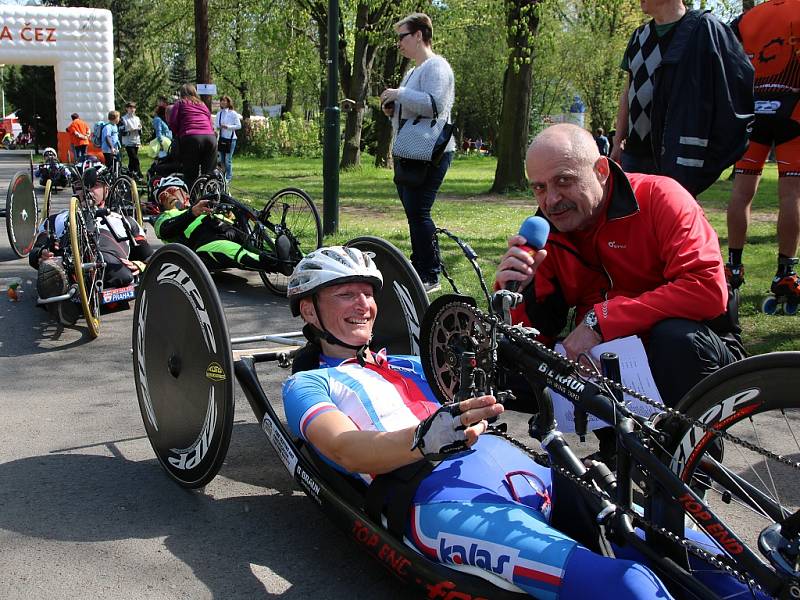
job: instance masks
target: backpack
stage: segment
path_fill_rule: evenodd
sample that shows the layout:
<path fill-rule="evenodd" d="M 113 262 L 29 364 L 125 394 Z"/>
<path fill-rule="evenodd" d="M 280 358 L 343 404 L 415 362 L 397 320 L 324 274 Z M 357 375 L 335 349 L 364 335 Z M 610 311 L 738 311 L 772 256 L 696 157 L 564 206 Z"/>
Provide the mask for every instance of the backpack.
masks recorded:
<path fill-rule="evenodd" d="M 92 129 L 91 140 L 92 144 L 98 148 L 102 147 L 103 130 L 108 123 L 104 121 L 99 121 L 94 124 Z"/>

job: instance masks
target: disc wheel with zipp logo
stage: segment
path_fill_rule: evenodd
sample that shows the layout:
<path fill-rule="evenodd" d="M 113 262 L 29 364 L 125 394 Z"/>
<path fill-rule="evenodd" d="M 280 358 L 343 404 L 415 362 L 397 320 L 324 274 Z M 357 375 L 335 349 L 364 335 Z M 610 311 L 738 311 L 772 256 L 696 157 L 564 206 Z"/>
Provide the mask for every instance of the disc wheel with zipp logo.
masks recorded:
<path fill-rule="evenodd" d="M 137 290 L 133 332 L 133 367 L 138 400 L 147 435 L 159 461 L 168 474 L 182 486 L 196 488 L 204 486 L 216 475 L 224 460 L 231 436 L 234 411 L 233 368 L 230 338 L 219 295 L 207 270 L 194 252 L 181 245 L 169 244 L 158 250 L 152 257 Z"/>

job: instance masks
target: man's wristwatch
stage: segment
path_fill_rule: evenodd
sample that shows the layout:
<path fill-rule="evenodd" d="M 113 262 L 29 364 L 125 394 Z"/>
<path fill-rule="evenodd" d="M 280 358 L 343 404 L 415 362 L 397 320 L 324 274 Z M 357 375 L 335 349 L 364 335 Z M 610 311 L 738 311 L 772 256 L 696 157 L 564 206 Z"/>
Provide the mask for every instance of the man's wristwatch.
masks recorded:
<path fill-rule="evenodd" d="M 600 329 L 598 319 L 596 313 L 594 309 L 590 309 L 585 315 L 585 316 L 582 322 L 600 336 L 602 340 L 602 333 Z"/>

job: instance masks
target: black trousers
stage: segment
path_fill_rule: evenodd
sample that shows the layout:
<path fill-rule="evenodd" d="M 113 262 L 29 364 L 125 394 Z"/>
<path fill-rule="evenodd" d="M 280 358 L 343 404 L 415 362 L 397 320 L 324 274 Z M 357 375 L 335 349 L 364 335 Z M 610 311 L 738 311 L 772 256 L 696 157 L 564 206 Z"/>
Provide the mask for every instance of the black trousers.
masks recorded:
<path fill-rule="evenodd" d="M 136 175 L 141 176 L 141 171 L 140 162 L 138 156 L 138 146 L 124 146 L 128 157 L 128 167 L 129 171 Z"/>
<path fill-rule="evenodd" d="M 216 136 L 212 134 L 206 135 L 189 135 L 180 137 L 180 155 L 185 182 L 190 190 L 195 181 L 200 174 L 207 174 L 212 173 L 216 165 L 217 154 L 216 145 Z"/>
<path fill-rule="evenodd" d="M 651 330 L 645 346 L 653 378 L 665 404 L 672 407 L 693 387 L 709 375 L 745 356 L 744 349 L 736 342 L 724 339 L 711 330 L 706 324 L 679 318 L 670 318 L 657 323 Z"/>

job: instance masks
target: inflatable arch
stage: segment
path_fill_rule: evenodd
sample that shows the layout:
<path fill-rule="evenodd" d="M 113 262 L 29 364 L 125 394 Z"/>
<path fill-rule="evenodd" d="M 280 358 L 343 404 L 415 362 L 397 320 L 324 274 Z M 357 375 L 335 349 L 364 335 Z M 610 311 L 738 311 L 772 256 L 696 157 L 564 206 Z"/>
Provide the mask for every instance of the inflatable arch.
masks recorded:
<path fill-rule="evenodd" d="M 108 111 L 114 109 L 114 80 L 113 25 L 111 12 L 105 9 L 67 8 L 4 5 L 0 13 L 0 64 L 53 66 L 55 74 L 56 118 L 58 133 L 58 152 L 61 160 L 66 160 L 69 148 L 68 136 L 65 131 L 71 120 L 70 114 L 76 113 L 91 126 L 96 121 L 106 119 Z"/>

